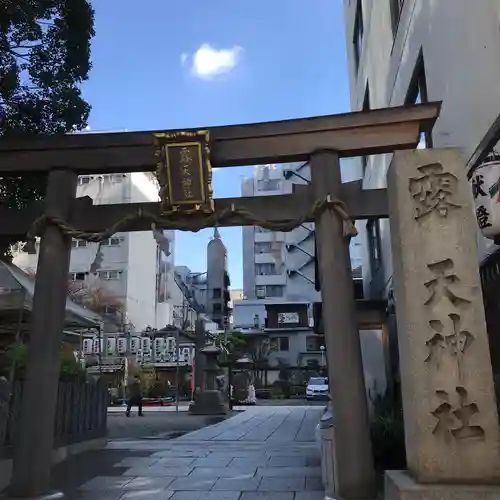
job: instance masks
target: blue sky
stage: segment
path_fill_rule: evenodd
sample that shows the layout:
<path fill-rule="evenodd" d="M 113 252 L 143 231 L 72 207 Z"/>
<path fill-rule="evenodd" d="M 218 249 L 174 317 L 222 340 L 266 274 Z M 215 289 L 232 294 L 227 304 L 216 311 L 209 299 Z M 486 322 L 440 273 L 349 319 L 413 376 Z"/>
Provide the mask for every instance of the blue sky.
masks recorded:
<path fill-rule="evenodd" d="M 92 48 L 93 68 L 90 79 L 84 86 L 84 95 L 93 107 L 89 122 L 91 130 L 142 130 L 196 127 L 265 121 L 344 112 L 349 110 L 349 100 L 342 4 L 341 0 L 194 0 L 189 3 L 171 0 L 93 0 L 96 16 L 96 34 Z M 195 234 L 178 232 L 176 243 L 176 265 L 186 265 L 195 271 L 205 270 L 205 247 L 214 231 L 206 230 Z M 239 288 L 242 284 L 241 228 L 224 228 L 220 231 L 228 250 L 232 288 Z M 227 168 L 214 171 L 215 197 L 240 196 L 241 177 L 250 172 L 251 168 Z"/>

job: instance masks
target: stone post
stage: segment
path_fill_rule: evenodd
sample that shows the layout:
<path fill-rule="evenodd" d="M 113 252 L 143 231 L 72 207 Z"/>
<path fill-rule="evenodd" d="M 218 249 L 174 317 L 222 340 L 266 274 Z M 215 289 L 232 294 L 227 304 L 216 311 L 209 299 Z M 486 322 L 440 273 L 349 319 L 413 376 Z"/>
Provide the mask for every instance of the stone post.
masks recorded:
<path fill-rule="evenodd" d="M 41 239 L 33 304 L 33 313 L 30 331 L 26 372 L 21 407 L 19 442 L 15 449 L 11 491 L 14 497 L 34 497 L 46 494 L 50 483 L 51 460 L 54 435 L 54 428 L 60 367 L 60 351 L 66 304 L 71 245 L 71 238 L 65 235 L 57 226 L 48 224 Z M 49 172 L 46 200 L 46 213 L 65 219 L 70 217 L 76 192 L 77 176 L 75 172 L 63 169 L 57 169 Z"/>
<path fill-rule="evenodd" d="M 221 392 L 216 388 L 217 358 L 221 351 L 214 345 L 205 346 L 201 351 L 201 355 L 205 358 L 204 365 L 205 374 L 204 375 L 204 385 L 201 390 L 196 396 L 194 403 L 190 406 L 189 411 L 191 414 L 202 415 L 225 415 L 227 412 L 227 408 L 223 400 Z"/>
<path fill-rule="evenodd" d="M 205 329 L 203 320 L 198 318 L 195 323 L 195 371 L 194 375 L 195 381 L 195 394 L 194 399 L 196 400 L 198 393 L 202 391 L 204 387 L 204 372 L 205 360 L 204 356 L 201 351 L 205 346 Z"/>
<path fill-rule="evenodd" d="M 327 210 L 319 216 L 316 222 L 316 237 L 319 266 L 324 326 L 330 390 L 336 429 L 334 444 L 334 456 L 338 469 L 337 495 L 346 499 L 372 498 L 375 493 L 375 475 L 372 452 L 366 391 L 357 319 L 348 239 L 343 236 L 343 222 L 333 210 Z M 338 155 L 335 151 L 318 151 L 311 156 L 310 163 L 312 182 L 315 199 L 323 200 L 329 195 L 334 199 L 341 199 L 342 195 L 341 173 Z"/>
<path fill-rule="evenodd" d="M 388 187 L 396 305 L 408 472 L 388 472 L 386 476 L 386 498 L 477 498 L 486 494 L 490 498 L 500 498 L 500 489 L 481 486 L 500 482 L 499 426 L 479 275 L 476 245 L 476 225 L 472 204 L 471 189 L 466 177 L 465 165 L 457 149 L 431 150 L 396 152 L 388 174 Z"/>

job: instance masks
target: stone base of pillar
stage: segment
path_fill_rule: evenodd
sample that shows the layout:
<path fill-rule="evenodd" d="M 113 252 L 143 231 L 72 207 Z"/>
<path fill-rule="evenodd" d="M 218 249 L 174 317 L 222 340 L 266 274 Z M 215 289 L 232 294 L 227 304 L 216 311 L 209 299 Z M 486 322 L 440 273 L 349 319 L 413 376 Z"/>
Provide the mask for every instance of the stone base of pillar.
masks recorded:
<path fill-rule="evenodd" d="M 34 497 L 13 497 L 8 495 L 0 495 L 0 500 L 12 500 L 16 499 L 18 500 L 21 498 L 25 500 L 63 500 L 68 497 L 66 497 L 63 492 L 53 492 Z"/>
<path fill-rule="evenodd" d="M 415 482 L 410 476 L 407 471 L 386 471 L 385 478 L 385 492 L 384 496 L 385 500 L 475 500 L 479 499 L 500 500 L 500 485 L 470 485 L 448 484 L 424 484 Z"/>
<path fill-rule="evenodd" d="M 221 393 L 217 390 L 206 390 L 196 395 L 194 403 L 190 405 L 189 410 L 190 413 L 196 415 L 226 415 L 228 410 L 227 405 L 224 401 Z"/>

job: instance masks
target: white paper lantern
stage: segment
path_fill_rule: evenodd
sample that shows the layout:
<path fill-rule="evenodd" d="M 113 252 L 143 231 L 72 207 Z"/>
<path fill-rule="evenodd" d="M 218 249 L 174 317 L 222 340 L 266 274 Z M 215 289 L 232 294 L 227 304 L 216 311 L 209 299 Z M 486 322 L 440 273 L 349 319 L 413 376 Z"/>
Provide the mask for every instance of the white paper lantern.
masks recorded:
<path fill-rule="evenodd" d="M 137 353 L 140 348 L 140 338 L 138 337 L 131 337 L 130 342 L 130 350 L 131 354 L 137 354 Z"/>
<path fill-rule="evenodd" d="M 168 337 L 166 340 L 166 346 L 167 344 L 166 350 L 169 352 L 173 352 L 173 351 L 175 347 L 175 338 L 173 337 Z"/>
<path fill-rule="evenodd" d="M 118 339 L 118 353 L 121 354 L 125 354 L 127 349 L 126 340 L 126 338 L 125 337 L 121 337 L 119 338 Z"/>
<path fill-rule="evenodd" d="M 144 355 L 149 354 L 149 353 L 151 350 L 151 339 L 148 337 L 143 337 L 141 340 L 141 348 Z"/>
<path fill-rule="evenodd" d="M 83 340 L 83 353 L 88 355 L 93 353 L 93 339 L 91 338 L 87 338 Z"/>
<path fill-rule="evenodd" d="M 158 337 L 154 339 L 154 350 L 156 355 L 160 355 L 162 353 L 164 344 L 164 340 L 162 337 Z"/>
<path fill-rule="evenodd" d="M 493 239 L 500 234 L 500 155 L 497 153 L 491 153 L 485 160 L 474 172 L 471 179 L 471 183 L 475 207 L 477 222 L 479 229 L 485 238 Z"/>
<path fill-rule="evenodd" d="M 108 355 L 114 355 L 116 352 L 116 338 L 112 337 L 108 337 L 106 340 L 106 350 Z"/>
<path fill-rule="evenodd" d="M 97 337 L 96 336 L 93 340 L 93 352 L 94 354 L 98 354 L 102 352 L 102 347 L 103 341 Z"/>

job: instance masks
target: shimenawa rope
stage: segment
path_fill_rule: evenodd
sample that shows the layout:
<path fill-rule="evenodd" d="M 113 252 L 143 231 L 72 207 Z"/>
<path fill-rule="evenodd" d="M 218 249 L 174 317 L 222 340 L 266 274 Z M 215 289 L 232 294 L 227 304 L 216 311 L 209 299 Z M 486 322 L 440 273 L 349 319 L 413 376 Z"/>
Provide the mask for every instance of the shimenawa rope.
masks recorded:
<path fill-rule="evenodd" d="M 134 214 L 129 215 L 118 221 L 109 228 L 101 232 L 86 232 L 72 226 L 66 221 L 61 218 L 44 214 L 35 220 L 27 236 L 28 240 L 32 240 L 36 236 L 40 236 L 46 226 L 50 224 L 58 226 L 67 236 L 91 242 L 99 242 L 110 237 L 117 232 L 126 232 L 140 220 L 146 220 L 160 229 L 175 229 L 196 232 L 203 229 L 222 225 L 226 221 L 237 216 L 248 225 L 253 225 L 274 231 L 289 232 L 309 220 L 314 220 L 327 209 L 332 209 L 342 221 L 343 227 L 343 236 L 348 239 L 357 235 L 357 231 L 347 212 L 345 203 L 327 196 L 325 200 L 317 200 L 312 207 L 310 212 L 297 219 L 285 219 L 281 221 L 266 221 L 256 216 L 245 208 L 227 208 L 222 211 L 209 214 L 184 214 L 178 211 L 164 214 L 160 216 L 141 210 Z"/>

